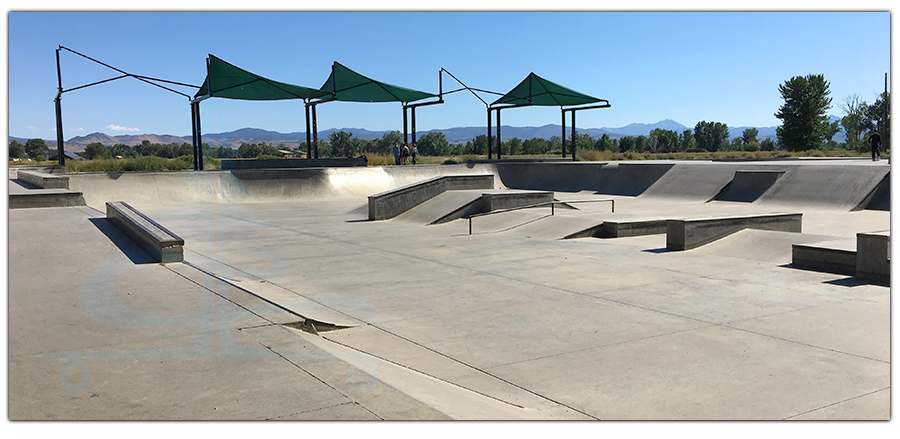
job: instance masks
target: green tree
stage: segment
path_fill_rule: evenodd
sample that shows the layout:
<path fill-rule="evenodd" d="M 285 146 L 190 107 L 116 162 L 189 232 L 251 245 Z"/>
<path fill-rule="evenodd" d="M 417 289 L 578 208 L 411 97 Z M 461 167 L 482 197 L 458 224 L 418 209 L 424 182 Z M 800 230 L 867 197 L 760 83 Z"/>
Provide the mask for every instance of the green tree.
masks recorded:
<path fill-rule="evenodd" d="M 24 146 L 26 152 L 29 158 L 40 161 L 45 160 L 49 152 L 49 149 L 46 144 L 44 140 L 39 138 L 37 139 L 31 139 L 27 140 Z"/>
<path fill-rule="evenodd" d="M 508 139 L 505 143 L 505 155 L 517 155 L 522 154 L 523 148 L 523 143 L 519 138 L 513 137 Z"/>
<path fill-rule="evenodd" d="M 613 143 L 611 139 L 608 134 L 604 133 L 595 143 L 595 149 L 601 151 L 611 151 L 613 148 Z"/>
<path fill-rule="evenodd" d="M 118 143 L 109 148 L 109 151 L 112 157 L 120 156 L 124 158 L 129 157 L 137 157 L 137 152 L 133 146 L 127 145 L 120 143 Z"/>
<path fill-rule="evenodd" d="M 351 141 L 352 133 L 342 131 L 338 131 L 330 134 L 328 138 L 328 141 L 331 147 L 330 154 L 331 157 L 351 157 L 353 153 Z"/>
<path fill-rule="evenodd" d="M 254 158 L 259 156 L 262 152 L 262 148 L 258 145 L 254 143 L 250 144 L 242 143 L 238 150 L 240 157 L 245 158 Z"/>
<path fill-rule="evenodd" d="M 635 144 L 634 137 L 630 136 L 624 136 L 619 139 L 619 152 L 626 152 L 634 150 Z"/>
<path fill-rule="evenodd" d="M 694 130 L 694 134 L 698 147 L 710 152 L 714 152 L 728 145 L 729 133 L 727 125 L 719 122 L 710 122 L 702 121 L 697 123 Z"/>
<path fill-rule="evenodd" d="M 828 126 L 825 128 L 824 137 L 825 141 L 829 146 L 833 146 L 837 144 L 833 140 L 833 138 L 837 133 L 841 131 L 840 121 L 836 120 L 826 125 Z"/>
<path fill-rule="evenodd" d="M 432 131 L 419 138 L 416 143 L 420 155 L 437 156 L 449 155 L 450 150 L 450 146 L 443 133 L 435 131 Z"/>
<path fill-rule="evenodd" d="M 24 146 L 15 140 L 14 140 L 9 143 L 9 158 L 23 158 L 27 157 L 27 153 Z"/>
<path fill-rule="evenodd" d="M 90 160 L 101 159 L 108 159 L 113 157 L 109 149 L 104 145 L 98 142 L 92 142 L 87 145 L 82 155 L 86 159 Z"/>
<path fill-rule="evenodd" d="M 776 144 L 772 139 L 767 137 L 760 144 L 760 149 L 764 151 L 774 151 L 778 148 Z"/>
<path fill-rule="evenodd" d="M 867 107 L 866 102 L 861 100 L 858 94 L 846 96 L 840 107 L 844 114 L 840 122 L 845 132 L 845 142 L 846 148 L 851 150 L 862 149 L 865 145 L 862 144 L 860 137 L 866 128 L 864 121 L 866 115 Z"/>
<path fill-rule="evenodd" d="M 573 141 L 575 142 L 576 151 L 592 149 L 594 142 L 590 135 L 586 133 L 576 133 Z M 568 153 L 571 153 L 571 145 L 567 145 Z"/>
<path fill-rule="evenodd" d="M 685 151 L 689 149 L 693 149 L 698 147 L 697 144 L 695 137 L 694 139 L 693 131 L 689 129 L 685 129 L 679 138 L 679 142 L 678 151 Z"/>
<path fill-rule="evenodd" d="M 747 145 L 753 143 L 758 143 L 757 137 L 758 135 L 758 129 L 754 128 L 748 128 L 743 131 L 742 136 L 742 144 Z"/>
<path fill-rule="evenodd" d="M 549 144 L 547 140 L 542 138 L 534 138 L 523 141 L 522 146 L 523 154 L 545 154 L 549 149 Z"/>
<path fill-rule="evenodd" d="M 867 107 L 865 112 L 864 123 L 865 127 L 869 130 L 877 128 L 881 134 L 882 142 L 882 148 L 886 150 L 890 148 L 890 122 L 891 118 L 890 111 L 890 92 L 885 97 L 885 93 L 881 93 L 875 103 Z M 884 120 L 885 106 L 885 99 L 887 102 L 887 109 L 886 121 Z"/>
<path fill-rule="evenodd" d="M 648 149 L 652 152 L 671 152 L 676 150 L 678 139 L 678 135 L 675 131 L 656 128 L 650 133 L 648 140 Z"/>
<path fill-rule="evenodd" d="M 487 154 L 487 147 L 488 143 L 486 135 L 477 135 L 472 144 L 472 146 L 469 153 L 478 155 L 482 155 Z"/>
<path fill-rule="evenodd" d="M 782 120 L 782 125 L 775 130 L 781 144 L 788 150 L 799 151 L 822 148 L 828 133 L 832 126 L 828 121 L 826 113 L 831 107 L 829 83 L 824 79 L 824 75 L 814 75 L 810 74 L 805 77 L 798 76 L 792 78 L 779 86 L 779 91 L 785 103 L 774 116 Z"/>

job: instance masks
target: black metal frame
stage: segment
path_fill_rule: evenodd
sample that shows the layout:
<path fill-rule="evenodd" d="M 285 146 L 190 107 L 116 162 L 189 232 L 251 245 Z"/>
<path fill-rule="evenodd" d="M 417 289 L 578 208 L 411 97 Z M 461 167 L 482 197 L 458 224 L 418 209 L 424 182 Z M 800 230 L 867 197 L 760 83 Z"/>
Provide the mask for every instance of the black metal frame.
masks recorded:
<path fill-rule="evenodd" d="M 124 78 L 131 77 L 147 83 L 186 97 L 191 100 L 191 96 L 165 86 L 152 82 L 156 81 L 176 85 L 195 88 L 199 89 L 199 86 L 140 75 L 132 74 L 92 58 L 66 47 L 60 45 L 55 49 L 56 55 L 57 72 L 58 82 L 58 91 L 54 100 L 55 106 L 58 159 L 58 164 L 65 167 L 64 142 L 61 99 L 63 93 L 65 93 Z M 120 73 L 122 75 L 68 89 L 63 89 L 60 58 L 60 50 L 64 50 L 63 49 L 111 69 Z M 192 113 L 192 130 L 194 129 L 193 122 L 196 118 L 196 129 L 195 133 L 199 135 L 199 105 L 195 110 L 193 100 L 191 101 Z M 195 170 L 197 158 L 195 154 Z M 197 143 L 195 138 L 194 143 Z"/>
<path fill-rule="evenodd" d="M 560 105 L 561 115 L 561 126 L 562 130 L 561 141 L 561 148 L 562 158 L 566 157 L 566 123 L 565 112 L 572 112 L 571 143 L 571 155 L 573 162 L 576 158 L 576 151 L 575 136 L 576 132 L 575 123 L 575 112 L 579 110 L 583 110 L 612 107 L 607 100 L 602 100 L 605 104 L 582 107 L 575 107 L 565 108 Z M 489 150 L 488 159 L 491 159 L 490 149 L 493 142 L 490 137 L 491 127 L 491 119 L 490 112 L 495 109 L 497 116 L 497 137 L 498 141 L 497 156 L 497 160 L 501 159 L 502 142 L 500 120 L 500 110 L 505 109 L 527 107 L 534 105 L 530 103 L 524 104 L 489 107 L 487 111 L 488 115 Z"/>

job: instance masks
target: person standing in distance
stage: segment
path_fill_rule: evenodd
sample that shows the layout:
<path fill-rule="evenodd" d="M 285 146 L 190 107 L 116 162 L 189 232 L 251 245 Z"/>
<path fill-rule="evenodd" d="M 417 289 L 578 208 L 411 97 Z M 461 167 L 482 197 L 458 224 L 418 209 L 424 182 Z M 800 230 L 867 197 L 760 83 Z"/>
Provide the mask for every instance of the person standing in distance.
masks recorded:
<path fill-rule="evenodd" d="M 418 152 L 417 146 L 415 142 L 414 144 L 413 142 L 411 152 L 410 150 L 413 165 L 416 165 L 416 159 Z"/>
<path fill-rule="evenodd" d="M 394 158 L 395 158 L 395 165 L 400 165 L 400 148 L 398 144 L 399 143 L 395 143 L 392 150 Z"/>
<path fill-rule="evenodd" d="M 877 161 L 881 159 L 879 148 L 881 144 L 881 139 L 877 129 L 875 129 L 869 140 L 871 144 L 872 158 L 873 161 Z"/>

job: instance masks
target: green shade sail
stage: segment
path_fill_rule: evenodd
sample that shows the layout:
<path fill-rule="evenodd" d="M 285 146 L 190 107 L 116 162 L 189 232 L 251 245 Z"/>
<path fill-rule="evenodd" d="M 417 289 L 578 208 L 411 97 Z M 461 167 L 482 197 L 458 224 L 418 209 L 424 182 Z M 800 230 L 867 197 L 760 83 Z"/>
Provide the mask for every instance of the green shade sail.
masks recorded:
<path fill-rule="evenodd" d="M 208 73 L 203 85 L 194 97 L 197 98 L 205 96 L 247 100 L 270 100 L 303 99 L 317 98 L 329 95 L 329 93 L 319 90 L 280 82 L 268 79 L 239 68 L 224 61 L 210 54 L 208 60 Z"/>
<path fill-rule="evenodd" d="M 436 95 L 380 82 L 361 75 L 338 63 L 334 62 L 331 74 L 320 90 L 328 92 L 334 100 L 358 102 L 409 102 L 431 97 L 436 97 Z"/>
<path fill-rule="evenodd" d="M 577 105 L 599 102 L 606 102 L 605 100 L 592 97 L 562 86 L 542 78 L 531 72 L 524 80 L 508 93 L 491 104 L 491 106 L 498 104 L 507 104 L 521 106 L 531 105 L 544 106 L 554 106 Z"/>

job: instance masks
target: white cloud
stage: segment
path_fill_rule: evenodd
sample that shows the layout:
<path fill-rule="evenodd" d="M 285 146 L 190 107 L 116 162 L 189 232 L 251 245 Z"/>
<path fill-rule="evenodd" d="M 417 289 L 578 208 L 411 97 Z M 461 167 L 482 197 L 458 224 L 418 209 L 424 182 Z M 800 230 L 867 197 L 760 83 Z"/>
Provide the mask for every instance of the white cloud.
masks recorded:
<path fill-rule="evenodd" d="M 71 131 L 74 131 L 83 132 L 84 130 L 84 128 L 80 127 L 78 128 L 76 128 Z"/>
<path fill-rule="evenodd" d="M 25 127 L 30 130 L 34 130 L 37 128 L 34 126 L 28 125 L 30 126 Z"/>
<path fill-rule="evenodd" d="M 138 128 L 121 127 L 121 126 L 111 124 L 105 127 L 105 128 L 113 131 L 117 131 L 136 132 L 141 130 Z"/>

